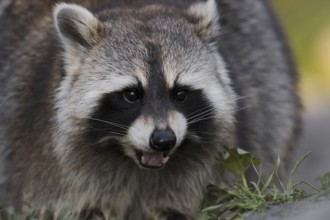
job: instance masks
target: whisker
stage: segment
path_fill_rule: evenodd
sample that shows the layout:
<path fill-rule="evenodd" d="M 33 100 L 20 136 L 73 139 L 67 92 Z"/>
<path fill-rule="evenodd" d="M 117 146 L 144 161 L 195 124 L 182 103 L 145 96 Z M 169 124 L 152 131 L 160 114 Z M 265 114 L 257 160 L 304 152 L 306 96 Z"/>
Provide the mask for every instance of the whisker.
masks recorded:
<path fill-rule="evenodd" d="M 213 106 L 212 105 L 208 105 L 208 106 L 201 108 L 187 115 L 187 117 L 189 117 L 204 110 L 206 109 L 213 108 Z"/>
<path fill-rule="evenodd" d="M 195 119 L 188 122 L 189 123 L 196 121 L 196 120 L 213 118 L 221 119 L 224 115 L 220 113 L 221 114 L 215 114 L 215 115 L 212 113 L 207 113 L 209 114 L 205 114 L 197 118 L 195 118 Z"/>
<path fill-rule="evenodd" d="M 187 123 L 188 125 L 191 124 L 205 120 L 214 118 L 218 118 L 219 115 L 213 115 L 209 117 L 207 116 L 208 117 L 203 117 L 199 118 Z"/>
<path fill-rule="evenodd" d="M 95 118 L 86 117 L 83 119 L 87 119 L 95 121 L 102 122 L 106 124 L 107 124 L 120 128 L 124 130 L 126 130 L 129 128 L 126 126 L 118 123 L 112 122 L 107 121 Z"/>
<path fill-rule="evenodd" d="M 211 109 L 209 110 L 208 110 L 204 112 L 200 113 L 195 116 L 193 116 L 186 120 L 189 122 L 186 124 L 191 124 L 201 120 L 213 118 L 218 118 L 218 116 L 223 116 L 223 114 L 212 115 Z M 247 106 L 245 106 L 243 107 L 234 109 L 233 113 L 235 113 L 243 110 L 247 108 Z M 210 117 L 208 116 L 212 116 L 213 117 Z"/>
<path fill-rule="evenodd" d="M 104 137 L 106 138 L 101 138 L 103 139 L 99 140 L 98 141 L 91 144 L 88 144 L 87 147 L 93 147 L 99 145 L 105 144 L 111 140 L 112 139 L 114 139 L 114 137 L 110 138 L 111 137 Z"/>
<path fill-rule="evenodd" d="M 98 129 L 92 129 L 92 130 L 106 133 L 107 134 L 111 134 L 123 136 L 127 135 L 123 133 L 110 131 Z"/>
<path fill-rule="evenodd" d="M 214 108 L 207 110 L 191 117 L 186 120 L 189 121 L 190 121 L 196 118 L 203 117 L 203 115 L 207 114 L 211 114 L 214 109 Z"/>
<path fill-rule="evenodd" d="M 122 133 L 116 132 L 105 131 L 105 133 L 109 134 L 113 134 L 123 136 L 127 135 Z"/>
<path fill-rule="evenodd" d="M 198 115 L 205 113 L 201 111 L 207 110 L 205 112 L 217 109 L 213 106 L 211 105 L 207 105 L 209 106 L 204 107 L 193 112 L 187 115 L 188 120 L 192 119 L 194 117 L 200 116 Z M 240 96 L 235 99 L 231 100 L 234 101 L 238 101 L 243 100 L 249 97 L 251 97 L 247 95 L 245 96 Z M 235 112 L 238 111 L 245 109 L 247 107 L 243 107 L 235 109 Z"/>
<path fill-rule="evenodd" d="M 198 117 L 190 117 L 192 118 L 188 120 L 188 123 L 194 121 L 195 120 L 199 120 L 201 118 L 207 117 L 213 115 L 213 112 L 209 111 L 206 111 L 198 115 Z"/>
<path fill-rule="evenodd" d="M 235 99 L 234 100 L 234 101 L 238 101 L 243 100 L 250 97 L 254 97 L 251 95 L 247 95 L 243 96 L 239 96 Z"/>
<path fill-rule="evenodd" d="M 234 111 L 235 113 L 248 108 L 247 106 L 242 106 L 244 107 L 236 108 Z"/>

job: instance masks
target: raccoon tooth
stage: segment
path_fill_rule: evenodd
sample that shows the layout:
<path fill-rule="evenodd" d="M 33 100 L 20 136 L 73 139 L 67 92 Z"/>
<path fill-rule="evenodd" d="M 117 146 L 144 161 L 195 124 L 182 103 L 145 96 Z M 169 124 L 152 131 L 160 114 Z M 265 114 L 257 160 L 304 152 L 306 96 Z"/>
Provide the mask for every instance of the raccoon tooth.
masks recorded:
<path fill-rule="evenodd" d="M 169 156 L 165 157 L 164 156 L 162 163 L 163 165 L 167 163 L 169 159 Z"/>
<path fill-rule="evenodd" d="M 141 159 L 142 164 L 145 164 L 146 162 L 144 156 L 142 156 Z"/>

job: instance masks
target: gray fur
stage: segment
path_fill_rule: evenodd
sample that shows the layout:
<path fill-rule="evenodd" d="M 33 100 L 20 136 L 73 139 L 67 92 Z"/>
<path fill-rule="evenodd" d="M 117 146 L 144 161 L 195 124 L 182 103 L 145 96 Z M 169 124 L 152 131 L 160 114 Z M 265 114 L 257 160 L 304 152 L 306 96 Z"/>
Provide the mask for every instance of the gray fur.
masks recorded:
<path fill-rule="evenodd" d="M 301 109 L 299 100 L 296 93 L 297 89 L 297 75 L 292 62 L 288 48 L 283 39 L 284 37 L 279 25 L 274 18 L 267 2 L 263 1 L 237 1 L 225 0 L 220 2 L 220 7 L 223 11 L 222 18 L 223 25 L 221 39 L 220 50 L 229 66 L 235 89 L 238 94 L 242 98 L 239 102 L 239 108 L 243 111 L 238 111 L 237 115 L 238 119 L 238 145 L 257 155 L 264 160 L 264 163 L 270 163 L 265 167 L 270 169 L 275 161 L 277 156 L 281 157 L 284 166 L 281 172 L 285 176 L 285 170 L 289 170 L 290 164 L 291 152 L 296 144 L 296 139 L 299 132 L 300 124 L 300 114 Z M 238 59 L 241 65 L 235 65 Z M 245 44 L 239 43 L 244 41 L 249 42 Z M 225 24 L 230 22 L 230 26 Z"/>
<path fill-rule="evenodd" d="M 0 19 L 0 41 L 4 43 L 0 55 L 1 88 L 1 104 L 6 110 L 0 114 L 1 151 L 11 153 L 11 158 L 1 158 L 0 180 L 3 175 L 1 191 L 6 191 L 6 195 L 0 195 L 0 201 L 8 200 L 19 209 L 22 198 L 37 207 L 56 206 L 65 201 L 72 201 L 74 214 L 96 210 L 102 211 L 105 217 L 116 216 L 118 220 L 140 219 L 157 220 L 168 219 L 166 212 L 177 211 L 188 219 L 193 219 L 199 207 L 205 188 L 209 181 L 216 181 L 222 184 L 230 184 L 231 178 L 216 162 L 218 152 L 225 146 L 236 146 L 248 149 L 261 157 L 269 168 L 278 154 L 289 159 L 288 149 L 293 146 L 299 119 L 299 103 L 295 93 L 296 81 L 295 74 L 284 43 L 270 12 L 263 1 L 245 1 L 219 0 L 218 5 L 221 10 L 221 34 L 216 44 L 212 41 L 216 35 L 203 28 L 205 23 L 187 24 L 176 10 L 160 5 L 131 10 L 119 7 L 98 16 L 99 21 L 106 18 L 116 19 L 115 23 L 106 23 L 96 41 L 91 42 L 96 46 L 91 50 L 75 45 L 73 50 L 69 49 L 65 39 L 59 42 L 51 17 L 52 4 L 35 0 L 28 3 L 17 1 L 9 6 Z M 161 57 L 168 87 L 179 72 L 183 74 L 183 81 L 203 90 L 217 113 L 215 134 L 203 153 L 189 152 L 184 161 L 173 161 L 162 169 L 153 171 L 141 169 L 131 160 L 111 154 L 95 156 L 88 148 L 82 148 L 86 143 L 82 142 L 81 133 L 85 126 L 85 120 L 97 107 L 97 99 L 102 94 L 119 88 L 138 79 L 146 89 L 148 85 L 145 63 L 141 61 L 147 52 L 143 44 L 148 37 L 165 48 Z M 145 16 L 158 17 L 148 25 L 152 34 L 148 36 L 138 29 Z M 190 3 L 181 0 L 176 6 L 187 13 Z M 41 12 L 38 16 L 28 11 L 28 4 L 37 7 Z M 92 1 L 74 1 L 88 8 L 93 8 Z M 207 49 L 191 44 L 197 39 L 201 40 Z M 65 52 L 63 65 L 61 47 L 64 42 Z M 242 98 L 237 104 L 237 95 Z M 14 17 L 23 14 L 27 17 Z M 214 70 L 218 75 L 211 75 Z M 125 35 L 132 38 L 121 38 Z M 217 53 L 215 45 L 219 45 Z M 212 80 L 215 84 L 208 84 Z M 238 104 L 238 111 L 234 108 Z"/>

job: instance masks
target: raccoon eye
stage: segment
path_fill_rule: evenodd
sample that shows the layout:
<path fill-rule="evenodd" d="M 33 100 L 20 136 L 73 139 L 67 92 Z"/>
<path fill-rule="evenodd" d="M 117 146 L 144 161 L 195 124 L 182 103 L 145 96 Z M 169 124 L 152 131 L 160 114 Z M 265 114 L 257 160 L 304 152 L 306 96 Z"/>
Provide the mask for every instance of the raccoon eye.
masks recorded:
<path fill-rule="evenodd" d="M 174 96 L 174 99 L 179 102 L 182 102 L 186 100 L 187 96 L 187 91 L 182 90 L 182 91 L 177 92 Z"/>
<path fill-rule="evenodd" d="M 137 92 L 130 90 L 128 90 L 124 92 L 123 95 L 124 99 L 128 102 L 131 103 L 135 103 L 139 101 L 140 99 L 139 94 L 138 96 Z"/>

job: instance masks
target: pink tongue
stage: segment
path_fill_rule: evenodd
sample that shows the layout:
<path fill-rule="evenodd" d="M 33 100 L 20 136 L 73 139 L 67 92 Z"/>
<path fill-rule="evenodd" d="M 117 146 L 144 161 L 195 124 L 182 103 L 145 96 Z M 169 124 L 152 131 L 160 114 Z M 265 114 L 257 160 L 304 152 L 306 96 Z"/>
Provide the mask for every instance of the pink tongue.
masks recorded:
<path fill-rule="evenodd" d="M 144 161 L 143 160 L 144 165 L 155 167 L 153 166 L 161 166 L 162 164 L 163 158 L 164 160 L 163 153 L 151 153 L 145 152 L 143 153 Z"/>

